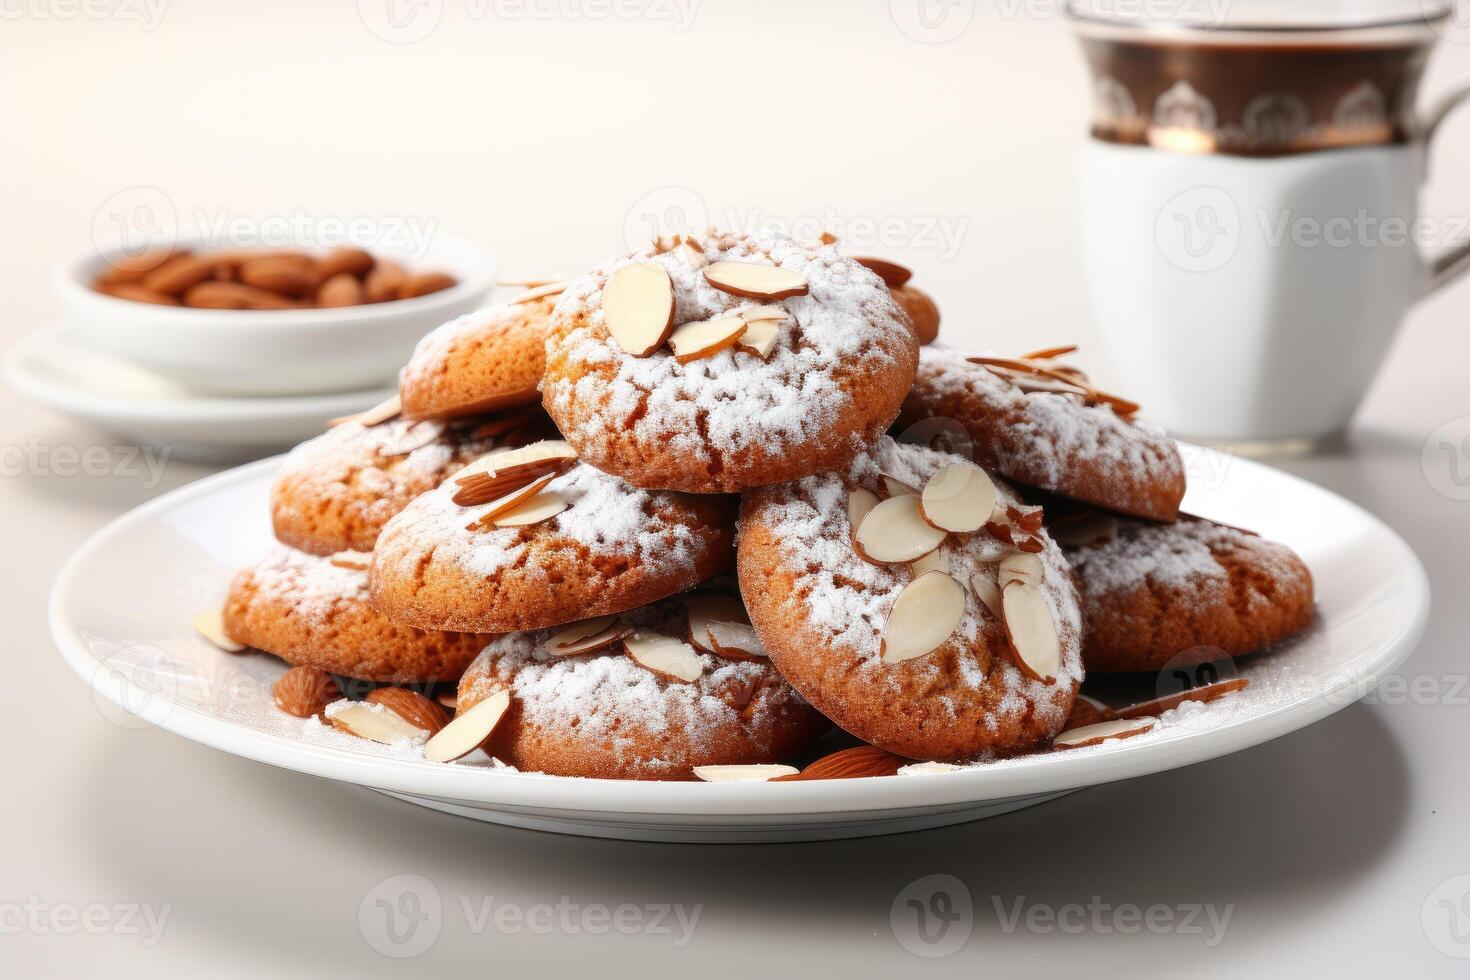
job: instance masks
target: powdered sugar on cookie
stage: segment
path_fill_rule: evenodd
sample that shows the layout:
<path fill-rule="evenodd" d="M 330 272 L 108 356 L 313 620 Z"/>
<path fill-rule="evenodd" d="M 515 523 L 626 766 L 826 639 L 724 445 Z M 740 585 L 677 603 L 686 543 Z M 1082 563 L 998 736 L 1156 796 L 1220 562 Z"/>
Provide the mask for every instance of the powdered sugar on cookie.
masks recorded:
<path fill-rule="evenodd" d="M 252 570 L 256 590 L 262 595 L 275 597 L 288 603 L 291 616 L 314 626 L 327 626 L 334 615 L 345 604 L 368 603 L 368 576 L 366 571 L 334 565 L 329 558 L 310 555 L 286 547 L 278 547 Z"/>

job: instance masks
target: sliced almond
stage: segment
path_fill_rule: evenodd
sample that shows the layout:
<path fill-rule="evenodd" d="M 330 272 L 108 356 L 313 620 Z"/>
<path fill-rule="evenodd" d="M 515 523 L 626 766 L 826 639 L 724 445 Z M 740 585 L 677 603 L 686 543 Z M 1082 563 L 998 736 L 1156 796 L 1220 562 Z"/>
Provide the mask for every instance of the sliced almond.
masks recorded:
<path fill-rule="evenodd" d="M 930 572 L 909 583 L 898 596 L 885 624 L 882 642 L 882 661 L 891 665 L 927 655 L 942 646 L 950 637 L 963 618 L 967 606 L 964 588 L 950 576 L 941 572 Z"/>
<path fill-rule="evenodd" d="M 911 571 L 915 578 L 936 570 L 948 574 L 951 567 L 948 552 L 942 547 L 910 564 Z"/>
<path fill-rule="evenodd" d="M 1009 506 L 1005 509 L 1007 518 L 1015 523 L 1021 529 L 1034 534 L 1042 529 L 1044 521 L 1044 513 L 1042 507 Z"/>
<path fill-rule="evenodd" d="M 543 440 L 513 448 L 502 447 L 482 456 L 454 475 L 453 479 L 458 482 L 474 472 L 485 472 L 495 475 L 502 474 L 515 467 L 533 463 L 552 462 L 574 462 L 577 458 L 575 450 L 565 440 Z"/>
<path fill-rule="evenodd" d="M 984 470 L 971 463 L 960 463 L 943 467 L 928 480 L 923 490 L 921 500 L 923 517 L 930 524 L 942 530 L 957 533 L 970 533 L 978 530 L 989 521 L 994 511 L 998 496 L 995 484 Z"/>
<path fill-rule="evenodd" d="M 521 527 L 534 525 L 550 519 L 560 514 L 570 506 L 570 502 L 561 494 L 554 492 L 544 492 L 536 495 L 522 505 L 495 518 L 493 523 L 496 528 Z"/>
<path fill-rule="evenodd" d="M 742 660 L 759 660 L 768 658 L 768 654 L 753 627 L 747 622 L 725 621 L 717 620 L 709 623 L 707 630 L 708 639 L 714 648 L 713 652 L 725 659 Z"/>
<path fill-rule="evenodd" d="M 444 435 L 445 428 L 442 423 L 431 421 L 420 421 L 403 430 L 397 437 L 379 450 L 380 455 L 388 458 L 407 455 L 432 444 Z"/>
<path fill-rule="evenodd" d="M 998 620 L 1003 620 L 1003 607 L 1000 588 L 983 569 L 973 575 L 971 581 L 972 590 L 985 608 Z"/>
<path fill-rule="evenodd" d="M 623 639 L 625 650 L 633 660 L 652 672 L 668 679 L 692 683 L 699 680 L 703 673 L 703 663 L 694 649 L 683 641 L 655 633 L 640 630 Z"/>
<path fill-rule="evenodd" d="M 883 259 L 871 257 L 853 257 L 855 261 L 877 274 L 890 289 L 901 287 L 911 280 L 913 275 L 912 271 L 898 263 Z"/>
<path fill-rule="evenodd" d="M 850 527 L 854 533 L 867 516 L 881 501 L 877 494 L 864 488 L 858 487 L 849 491 L 848 512 Z"/>
<path fill-rule="evenodd" d="M 612 644 L 626 634 L 622 630 L 632 630 L 620 623 L 616 614 L 574 623 L 560 630 L 545 641 L 543 647 L 546 654 L 553 657 L 571 656 L 594 652 Z"/>
<path fill-rule="evenodd" d="M 548 440 L 513 449 L 504 449 L 488 454 L 451 478 L 459 488 L 452 501 L 461 506 L 476 506 L 491 502 L 547 476 L 556 476 L 570 469 L 577 461 L 575 451 L 562 440 Z"/>
<path fill-rule="evenodd" d="M 1039 586 L 1044 577 L 1044 568 L 1040 559 L 1034 554 L 1021 553 L 1010 555 L 1000 561 L 998 571 L 998 585 L 1001 590 L 1013 583 L 1022 583 Z"/>
<path fill-rule="evenodd" d="M 880 478 L 887 498 L 905 495 L 920 497 L 922 492 L 915 487 L 894 477 L 885 474 Z"/>
<path fill-rule="evenodd" d="M 1117 711 L 1116 716 L 1121 719 L 1133 719 L 1150 716 L 1156 716 L 1178 707 L 1187 702 L 1207 703 L 1248 687 L 1249 682 L 1247 678 L 1237 677 L 1133 705 Z"/>
<path fill-rule="evenodd" d="M 535 498 L 556 478 L 553 474 L 546 474 L 486 505 L 488 510 L 477 520 L 477 524 L 481 529 L 499 525 L 499 520 L 517 511 Z"/>
<path fill-rule="evenodd" d="M 459 714 L 428 741 L 424 748 L 425 758 L 432 762 L 450 762 L 464 757 L 483 745 L 488 739 L 505 714 L 510 704 L 510 691 L 502 690 L 477 703 L 472 707 Z"/>
<path fill-rule="evenodd" d="M 372 427 L 389 421 L 401 414 L 401 398 L 396 394 L 377 405 L 357 414 L 334 418 L 328 422 L 328 427 L 333 427 L 348 422 L 357 422 L 366 427 Z"/>
<path fill-rule="evenodd" d="M 710 765 L 693 767 L 692 772 L 699 780 L 711 783 L 768 781 L 778 777 L 797 774 L 798 770 L 791 765 Z"/>
<path fill-rule="evenodd" d="M 1060 668 L 1061 656 L 1060 643 L 1050 608 L 1040 587 L 1024 582 L 1013 582 L 1002 589 L 1003 622 L 1009 639 L 1013 660 L 1026 676 L 1044 683 L 1054 683 Z"/>
<path fill-rule="evenodd" d="M 240 653 L 248 648 L 229 637 L 224 629 L 222 610 L 213 609 L 202 612 L 194 617 L 192 625 L 203 637 L 222 651 L 230 653 Z"/>
<path fill-rule="evenodd" d="M 403 740 L 416 742 L 428 737 L 430 733 L 425 729 L 417 727 L 386 707 L 362 702 L 346 702 L 338 701 L 326 709 L 326 716 L 331 726 L 350 734 L 384 744 L 391 745 Z"/>
<path fill-rule="evenodd" d="M 352 550 L 336 552 L 329 559 L 329 563 L 335 567 L 359 571 L 367 571 L 371 566 L 372 553 Z"/>
<path fill-rule="evenodd" d="M 1062 345 L 1045 348 L 1022 355 L 1022 360 L 1047 360 L 1067 355 L 1075 352 L 1079 349 L 1077 345 Z"/>
<path fill-rule="evenodd" d="M 436 701 L 451 712 L 456 712 L 458 704 L 458 694 L 456 690 L 449 689 L 436 693 Z"/>
<path fill-rule="evenodd" d="M 900 767 L 897 771 L 896 775 L 905 776 L 944 774 L 959 771 L 965 767 L 949 763 L 930 761 L 910 764 Z"/>
<path fill-rule="evenodd" d="M 770 300 L 777 300 L 807 295 L 811 289 L 805 277 L 799 273 L 772 265 L 741 262 L 722 261 L 714 263 L 704 269 L 704 275 L 709 284 L 726 293 L 743 297 Z"/>
<path fill-rule="evenodd" d="M 536 285 L 510 299 L 506 305 L 518 305 L 531 302 L 560 294 L 570 285 L 570 281 L 557 281 Z"/>
<path fill-rule="evenodd" d="M 1153 718 L 1128 720 L 1122 719 L 1104 721 L 1064 731 L 1053 740 L 1053 747 L 1060 749 L 1083 748 L 1100 744 L 1106 741 L 1129 738 L 1149 731 L 1157 724 Z"/>
<path fill-rule="evenodd" d="M 946 533 L 924 522 L 920 509 L 920 502 L 917 496 L 904 494 L 882 501 L 869 512 L 854 534 L 854 546 L 860 556 L 873 563 L 903 563 L 915 561 L 939 547 L 945 541 Z"/>
<path fill-rule="evenodd" d="M 702 248 L 694 240 L 690 239 L 681 242 L 679 248 L 682 256 L 694 270 L 699 270 L 707 267 L 710 263 Z"/>
<path fill-rule="evenodd" d="M 777 305 L 764 305 L 741 309 L 738 314 L 748 323 L 771 321 L 783 321 L 789 317 L 789 312 L 785 307 Z"/>
<path fill-rule="evenodd" d="M 709 626 L 714 622 L 750 623 L 742 601 L 736 597 L 713 595 L 702 595 L 689 598 L 685 602 L 689 625 L 688 640 L 695 647 L 710 653 L 717 653 L 709 634 Z"/>
<path fill-rule="evenodd" d="M 662 347 L 672 331 L 675 308 L 673 284 L 668 274 L 661 266 L 651 263 L 639 263 L 620 268 L 609 280 L 603 294 L 603 311 L 610 334 L 626 352 L 635 357 L 646 357 Z"/>
<path fill-rule="evenodd" d="M 364 699 L 367 703 L 380 705 L 395 713 L 412 725 L 433 735 L 446 725 L 449 719 L 440 705 L 416 692 L 403 687 L 382 687 L 369 692 Z"/>
<path fill-rule="evenodd" d="M 768 359 L 776 348 L 780 334 L 780 321 L 768 319 L 747 322 L 746 328 L 736 340 L 737 349 L 755 354 L 763 359 Z"/>
<path fill-rule="evenodd" d="M 683 324 L 674 330 L 668 340 L 669 346 L 679 364 L 686 364 L 699 359 L 711 356 L 736 344 L 747 330 L 747 323 L 739 315 Z"/>

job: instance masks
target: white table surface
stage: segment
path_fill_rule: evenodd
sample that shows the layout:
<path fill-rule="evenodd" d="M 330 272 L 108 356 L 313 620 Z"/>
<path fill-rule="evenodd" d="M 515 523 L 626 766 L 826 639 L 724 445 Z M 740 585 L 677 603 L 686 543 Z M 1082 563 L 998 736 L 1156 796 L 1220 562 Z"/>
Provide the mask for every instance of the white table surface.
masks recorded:
<path fill-rule="evenodd" d="M 1213 763 L 1094 789 L 990 821 L 900 837 L 804 845 L 711 847 L 619 843 L 493 828 L 231 757 L 156 730 L 131 731 L 110 722 L 51 646 L 43 614 L 53 573 L 86 535 L 127 509 L 210 471 L 172 460 L 156 488 L 139 477 L 67 477 L 23 464 L 0 473 L 0 615 L 10 676 L 0 689 L 7 794 L 0 810 L 0 976 L 343 976 L 396 970 L 435 976 L 1024 976 L 1465 976 L 1470 957 L 1470 897 L 1454 931 L 1434 889 L 1470 870 L 1470 559 L 1470 504 L 1442 494 L 1449 458 L 1427 473 L 1420 453 L 1431 431 L 1470 412 L 1470 285 L 1459 286 L 1415 311 L 1344 449 L 1280 464 L 1375 511 L 1418 550 L 1436 591 L 1433 621 L 1392 696 L 1353 706 L 1310 729 Z M 343 5 L 176 2 L 157 30 L 140 35 L 126 23 L 62 22 L 45 3 L 0 30 L 0 67 L 19 96 L 0 105 L 8 227 L 0 248 L 7 288 L 0 342 L 8 344 L 56 313 L 43 279 L 52 258 L 85 242 L 93 216 L 114 191 L 137 184 L 163 187 L 180 207 L 402 211 L 421 207 L 500 252 L 511 275 L 561 271 L 606 253 L 640 194 L 693 179 L 712 204 L 968 216 L 976 222 L 958 253 L 903 249 L 945 302 L 950 335 L 997 343 L 1088 339 L 1071 266 L 1069 197 L 1038 190 L 1067 186 L 1085 101 L 1075 52 L 1053 18 L 981 14 L 965 36 L 928 46 L 898 35 L 882 4 L 710 2 L 684 36 L 644 24 L 452 23 L 419 45 L 378 45 Z M 612 78 L 626 93 L 641 64 L 674 78 L 755 50 L 805 83 L 856 88 L 807 120 L 785 157 L 689 156 L 690 141 L 720 142 L 718 125 L 647 127 L 644 143 L 597 152 L 597 179 L 564 152 L 562 118 L 589 78 Z M 424 876 L 443 900 L 437 939 L 415 960 L 382 956 L 359 925 L 359 909 L 379 882 L 404 874 Z M 906 885 L 932 873 L 958 877 L 974 906 L 970 936 L 945 958 L 917 958 L 896 937 L 889 910 Z M 116 445 L 0 390 L 0 453 Z M 674 932 L 591 932 L 597 912 L 629 904 L 699 909 L 691 939 Z M 1129 909 L 1158 907 L 1177 919 L 1199 905 L 1229 917 L 1222 940 L 1192 929 L 1126 932 Z M 458 114 L 495 86 L 514 93 L 492 121 L 517 135 L 500 145 Z M 1008 925 L 1015 904 L 1085 916 L 1081 930 Z M 694 125 L 697 88 L 650 83 L 675 118 Z M 1461 43 L 1439 56 L 1434 89 L 1465 73 L 1470 49 Z M 861 167 L 825 165 L 830 146 L 866 140 Z M 601 101 L 576 123 L 603 144 L 614 128 Z M 556 56 L 580 66 L 525 85 L 524 67 Z M 957 125 L 953 91 L 973 91 L 977 126 Z M 785 74 L 747 78 L 751 92 L 785 93 Z M 569 908 L 571 925 L 542 929 L 540 906 Z M 886 98 L 890 132 L 870 132 L 865 114 Z M 1008 98 L 1027 71 L 1046 81 Z M 1463 174 L 1452 145 L 1438 172 Z M 347 154 L 353 167 L 303 166 Z M 569 235 L 567 214 L 599 234 Z M 154 937 L 142 912 L 167 918 Z M 331 113 L 332 91 L 354 94 Z M 1455 211 L 1439 188 L 1429 203 Z M 791 34 L 762 29 L 782 17 Z"/>

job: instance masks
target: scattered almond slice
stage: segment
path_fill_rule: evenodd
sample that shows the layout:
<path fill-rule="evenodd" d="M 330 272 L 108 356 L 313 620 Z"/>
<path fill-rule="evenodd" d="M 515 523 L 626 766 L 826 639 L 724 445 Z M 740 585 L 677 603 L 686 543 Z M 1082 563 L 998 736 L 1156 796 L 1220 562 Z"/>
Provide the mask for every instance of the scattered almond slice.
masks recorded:
<path fill-rule="evenodd" d="M 742 660 L 756 660 L 767 659 L 768 655 L 755 630 L 748 622 L 726 621 L 717 620 L 709 623 L 707 630 L 707 636 L 717 655 L 725 659 Z"/>
<path fill-rule="evenodd" d="M 881 478 L 886 497 L 890 498 L 903 495 L 907 495 L 921 497 L 921 491 L 915 487 L 894 477 L 884 474 Z"/>
<path fill-rule="evenodd" d="M 510 691 L 502 690 L 477 703 L 472 707 L 459 714 L 428 741 L 424 748 L 425 758 L 432 762 L 450 762 L 464 757 L 483 745 L 488 739 L 505 714 L 510 704 Z"/>
<path fill-rule="evenodd" d="M 948 551 L 941 547 L 912 563 L 910 567 L 912 574 L 916 578 L 932 571 L 937 571 L 949 574 L 951 567 Z"/>
<path fill-rule="evenodd" d="M 1028 582 L 1011 582 L 1002 588 L 1003 621 L 1015 663 L 1030 678 L 1049 684 L 1055 682 L 1060 666 L 1061 657 L 1060 644 L 1050 608 L 1040 588 Z"/>
<path fill-rule="evenodd" d="M 748 323 L 771 321 L 783 321 L 789 317 L 789 312 L 785 307 L 778 305 L 764 305 L 746 308 L 739 311 L 739 315 Z"/>
<path fill-rule="evenodd" d="M 548 476 L 554 477 L 569 470 L 577 461 L 575 453 L 568 444 L 560 440 L 549 440 L 514 449 L 506 449 L 488 454 L 452 478 L 459 489 L 452 498 L 455 504 L 468 507 L 490 503 Z"/>
<path fill-rule="evenodd" d="M 610 647 L 632 631 L 632 627 L 622 623 L 616 614 L 575 623 L 561 630 L 545 641 L 544 646 L 545 653 L 552 657 L 576 656 L 599 651 Z"/>
<path fill-rule="evenodd" d="M 570 281 L 547 282 L 532 286 L 509 300 L 507 305 L 518 305 L 542 299 L 561 294 L 570 285 Z"/>
<path fill-rule="evenodd" d="M 194 617 L 192 625 L 203 637 L 222 651 L 230 653 L 239 653 L 248 649 L 245 645 L 237 642 L 229 637 L 224 629 L 222 610 L 213 609 L 202 612 Z"/>
<path fill-rule="evenodd" d="M 879 497 L 872 491 L 859 487 L 849 491 L 848 514 L 851 531 L 855 532 L 870 512 L 881 502 Z"/>
<path fill-rule="evenodd" d="M 541 463 L 575 462 L 577 458 L 575 450 L 565 440 L 543 440 L 518 447 L 499 447 L 485 454 L 454 474 L 451 479 L 460 485 L 468 478 L 477 473 L 486 473 L 493 476 L 503 475 L 514 468 L 523 465 Z"/>
<path fill-rule="evenodd" d="M 710 263 L 702 248 L 693 239 L 688 239 L 680 243 L 681 254 L 693 269 L 699 270 L 707 267 Z"/>
<path fill-rule="evenodd" d="M 1126 720 L 1159 715 L 1188 702 L 1208 703 L 1245 688 L 1249 683 L 1248 678 L 1238 677 L 1166 696 L 1117 710 L 1115 714 L 1117 718 Z"/>
<path fill-rule="evenodd" d="M 791 765 L 710 765 L 693 767 L 692 772 L 701 781 L 712 783 L 769 781 L 774 778 L 797 774 L 798 770 Z"/>
<path fill-rule="evenodd" d="M 333 554 L 329 559 L 329 563 L 335 567 L 359 571 L 367 571 L 371 566 L 372 553 L 352 550 L 345 550 Z"/>
<path fill-rule="evenodd" d="M 633 660 L 652 672 L 668 679 L 692 683 L 698 681 L 703 673 L 703 664 L 695 650 L 683 641 L 651 632 L 638 631 L 622 640 L 626 651 Z"/>
<path fill-rule="evenodd" d="M 1054 748 L 1062 749 L 1083 748 L 1100 744 L 1105 741 L 1129 738 L 1150 731 L 1156 724 L 1155 719 L 1136 719 L 1132 720 L 1116 719 L 1083 726 L 1062 732 L 1053 741 Z"/>
<path fill-rule="evenodd" d="M 486 505 L 487 509 L 477 522 L 478 526 L 485 528 L 499 525 L 498 520 L 515 512 L 538 496 L 556 477 L 552 474 L 546 474 Z"/>
<path fill-rule="evenodd" d="M 1010 555 L 1000 561 L 998 572 L 998 585 L 1001 590 L 1013 583 L 1021 583 L 1033 585 L 1039 585 L 1043 579 L 1044 567 L 1040 559 L 1034 554 L 1020 553 Z"/>
<path fill-rule="evenodd" d="M 431 736 L 439 731 L 449 722 L 442 707 L 417 692 L 401 687 L 384 687 L 371 690 L 364 699 L 367 703 L 380 705 L 396 714 L 410 724 L 427 732 Z"/>
<path fill-rule="evenodd" d="M 623 267 L 611 276 L 603 292 L 603 310 L 609 333 L 627 353 L 635 357 L 646 357 L 658 350 L 667 340 L 673 328 L 675 305 L 672 280 L 661 266 L 651 263 L 639 263 Z"/>
<path fill-rule="evenodd" d="M 743 602 L 735 597 L 715 595 L 693 596 L 685 601 L 689 626 L 689 642 L 697 648 L 710 653 L 718 653 L 709 634 L 709 628 L 714 622 L 750 623 Z"/>
<path fill-rule="evenodd" d="M 669 337 L 668 343 L 678 362 L 684 364 L 713 355 L 736 344 L 747 331 L 747 324 L 739 315 L 683 324 L 675 329 Z"/>
<path fill-rule="evenodd" d="M 882 659 L 884 663 L 895 664 L 927 655 L 940 647 L 948 640 L 964 617 L 967 599 L 963 587 L 950 576 L 941 572 L 930 572 L 909 583 L 899 594 L 885 624 L 882 642 Z"/>
<path fill-rule="evenodd" d="M 328 421 L 328 428 L 349 422 L 357 422 L 367 427 L 375 426 L 391 420 L 401 414 L 401 398 L 396 394 L 376 405 L 358 414 L 338 417 Z"/>
<path fill-rule="evenodd" d="M 1003 620 L 1003 605 L 999 586 L 989 576 L 983 569 L 972 575 L 971 586 L 977 597 L 985 608 L 998 620 Z"/>
<path fill-rule="evenodd" d="M 905 776 L 944 774 L 959 771 L 965 767 L 949 763 L 930 761 L 910 764 L 900 767 L 897 771 L 896 775 Z"/>
<path fill-rule="evenodd" d="M 1060 345 L 1045 348 L 1022 355 L 1022 360 L 1048 360 L 1074 353 L 1079 349 L 1077 345 Z"/>
<path fill-rule="evenodd" d="M 533 525 L 550 519 L 560 514 L 570 506 L 570 502 L 562 494 L 555 492 L 542 492 L 518 507 L 502 514 L 493 521 L 495 528 L 521 527 Z"/>
<path fill-rule="evenodd" d="M 362 702 L 347 702 L 339 701 L 327 707 L 326 716 L 330 725 L 347 733 L 383 744 L 391 745 L 403 740 L 416 742 L 428 737 L 430 732 L 414 725 L 386 707 Z"/>
<path fill-rule="evenodd" d="M 882 501 L 869 512 L 858 527 L 854 536 L 854 546 L 859 555 L 870 562 L 883 564 L 913 562 L 937 548 L 945 541 L 946 533 L 924 522 L 920 509 L 920 502 L 917 496 L 902 494 Z"/>
<path fill-rule="evenodd" d="M 921 500 L 923 516 L 926 522 L 941 530 L 956 533 L 969 533 L 979 530 L 991 519 L 998 497 L 996 488 L 988 473 L 972 463 L 960 463 L 943 467 L 930 478 L 923 489 Z"/>
<path fill-rule="evenodd" d="M 729 294 L 755 299 L 776 300 L 807 295 L 811 289 L 804 275 L 774 265 L 724 261 L 714 263 L 704 269 L 705 278 L 710 285 Z"/>
<path fill-rule="evenodd" d="M 755 354 L 763 359 L 768 359 L 774 351 L 780 336 L 780 321 L 771 319 L 747 322 L 746 328 L 736 340 L 736 347 L 740 350 Z"/>
<path fill-rule="evenodd" d="M 878 275 L 890 289 L 902 287 L 912 279 L 913 274 L 911 270 L 901 264 L 884 259 L 863 256 L 852 259 Z"/>

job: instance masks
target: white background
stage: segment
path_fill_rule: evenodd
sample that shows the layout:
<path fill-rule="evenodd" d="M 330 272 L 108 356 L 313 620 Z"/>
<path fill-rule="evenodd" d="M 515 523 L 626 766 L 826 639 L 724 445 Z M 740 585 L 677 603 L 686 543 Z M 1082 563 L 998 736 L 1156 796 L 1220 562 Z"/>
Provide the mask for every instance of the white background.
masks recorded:
<path fill-rule="evenodd" d="M 349 966 L 388 969 L 357 928 L 357 906 L 376 882 L 402 872 L 427 876 L 450 905 L 441 938 L 411 970 L 486 974 L 683 972 L 695 975 L 1014 975 L 1027 968 L 1062 975 L 1451 973 L 1458 965 L 1432 947 L 1420 912 L 1438 883 L 1469 871 L 1465 702 L 1357 706 L 1304 733 L 1211 765 L 1096 790 L 989 823 L 883 841 L 763 848 L 680 848 L 576 840 L 481 827 L 217 754 L 155 731 L 125 732 L 108 723 L 50 648 L 42 621 L 46 586 L 61 561 L 93 528 L 159 491 L 135 481 L 20 474 L 0 479 L 0 611 L 13 673 L 0 692 L 5 764 L 18 774 L 0 820 L 0 971 L 10 975 L 338 974 Z M 45 280 L 55 258 L 89 244 L 99 214 L 118 193 L 142 187 L 184 219 L 196 214 L 408 217 L 489 244 L 507 275 L 572 274 L 622 247 L 630 220 L 678 204 L 717 221 L 835 222 L 838 234 L 893 218 L 899 240 L 862 247 L 907 261 L 943 306 L 947 339 L 1002 348 L 1092 339 L 1077 280 L 1072 221 L 1075 158 L 1088 99 L 1079 57 L 1051 5 L 951 3 L 935 44 L 905 34 L 887 0 L 702 0 L 681 32 L 679 6 L 658 4 L 636 19 L 578 17 L 576 4 L 501 5 L 426 0 L 419 14 L 441 13 L 431 33 L 409 44 L 382 39 L 382 3 L 172 0 L 150 31 L 141 3 L 78 9 L 64 0 L 0 0 L 0 261 L 5 289 L 0 342 L 8 344 L 57 314 Z M 1470 505 L 1445 496 L 1419 458 L 1426 437 L 1443 423 L 1467 415 L 1465 285 L 1434 298 L 1411 317 L 1345 451 L 1288 466 L 1379 511 L 1426 559 L 1440 604 L 1424 647 L 1404 672 L 1445 682 L 1464 675 Z M 667 938 L 468 931 L 457 898 L 489 894 L 510 902 L 703 902 L 695 941 L 676 950 Z M 1037 902 L 1235 903 L 1226 941 L 1207 950 L 1197 936 L 1003 932 L 990 902 L 995 894 Z M 940 871 L 961 877 L 976 901 L 975 935 L 953 957 L 917 960 L 895 940 L 887 909 L 908 882 Z M 136 937 L 15 931 L 5 908 L 34 896 L 49 904 L 141 902 L 174 907 L 163 941 L 145 950 Z M 1428 211 L 1470 215 L 1470 118 L 1452 123 L 1435 155 Z M 0 444 L 112 445 L 0 391 Z M 1470 78 L 1470 44 L 1451 41 L 1435 56 L 1427 92 Z M 164 489 L 206 472 L 173 462 Z M 928 228 L 960 233 L 953 249 Z"/>

